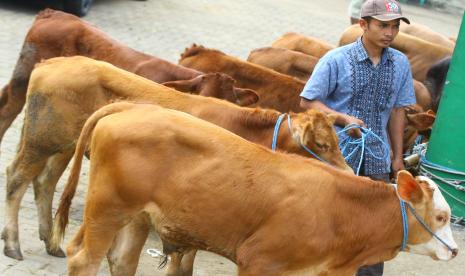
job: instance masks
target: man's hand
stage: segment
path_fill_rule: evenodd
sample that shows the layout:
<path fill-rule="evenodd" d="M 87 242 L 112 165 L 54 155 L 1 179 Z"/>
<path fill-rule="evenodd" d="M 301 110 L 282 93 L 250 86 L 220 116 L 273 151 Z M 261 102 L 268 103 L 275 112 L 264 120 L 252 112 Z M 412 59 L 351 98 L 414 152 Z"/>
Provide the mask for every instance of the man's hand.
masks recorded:
<path fill-rule="evenodd" d="M 397 172 L 405 169 L 404 163 L 402 158 L 396 158 L 392 160 L 392 164 L 391 165 L 392 169 L 392 173 L 394 176 L 397 175 Z"/>
<path fill-rule="evenodd" d="M 344 126 L 350 125 L 351 124 L 355 124 L 361 126 L 366 127 L 365 123 L 361 120 L 355 117 L 346 114 L 345 113 L 343 117 L 344 121 Z M 348 135 L 354 138 L 359 138 L 361 137 L 361 133 L 360 129 L 356 128 L 355 128 L 348 130 Z"/>

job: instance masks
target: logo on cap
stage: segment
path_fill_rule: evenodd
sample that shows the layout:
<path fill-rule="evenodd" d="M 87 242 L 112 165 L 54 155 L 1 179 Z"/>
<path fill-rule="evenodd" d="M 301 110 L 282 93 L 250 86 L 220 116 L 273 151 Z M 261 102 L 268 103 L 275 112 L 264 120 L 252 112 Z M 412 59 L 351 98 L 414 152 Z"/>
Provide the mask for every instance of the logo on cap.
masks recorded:
<path fill-rule="evenodd" d="M 399 8 L 397 4 L 393 2 L 387 2 L 385 4 L 386 10 L 387 12 L 391 12 L 398 13 L 399 12 Z"/>

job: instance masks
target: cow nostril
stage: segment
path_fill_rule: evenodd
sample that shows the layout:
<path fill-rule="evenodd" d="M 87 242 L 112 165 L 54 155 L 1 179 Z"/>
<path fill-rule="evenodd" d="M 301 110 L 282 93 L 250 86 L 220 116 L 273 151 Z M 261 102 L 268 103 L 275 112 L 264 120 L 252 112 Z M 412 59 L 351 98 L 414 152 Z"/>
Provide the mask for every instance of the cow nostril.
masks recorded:
<path fill-rule="evenodd" d="M 456 257 L 458 253 L 459 250 L 456 248 L 457 249 L 453 249 L 452 252 L 452 257 Z"/>

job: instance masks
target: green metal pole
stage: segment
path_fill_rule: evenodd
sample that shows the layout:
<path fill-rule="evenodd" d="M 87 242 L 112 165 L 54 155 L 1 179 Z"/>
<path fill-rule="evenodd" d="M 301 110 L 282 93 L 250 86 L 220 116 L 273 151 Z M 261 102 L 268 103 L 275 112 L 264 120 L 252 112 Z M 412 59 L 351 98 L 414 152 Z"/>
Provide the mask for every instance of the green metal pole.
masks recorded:
<path fill-rule="evenodd" d="M 459 34 L 447 76 L 436 119 L 429 143 L 426 155 L 427 160 L 436 164 L 465 173 L 465 68 L 465 13 L 464 15 Z M 465 217 L 465 191 L 446 184 L 440 186 L 441 190 L 445 191 L 445 196 L 452 208 L 453 214 L 460 217 Z M 465 181 L 465 177 L 461 174 L 452 174 L 435 169 L 434 173 L 444 178 L 452 178 Z M 465 188 L 465 185 L 460 185 Z"/>

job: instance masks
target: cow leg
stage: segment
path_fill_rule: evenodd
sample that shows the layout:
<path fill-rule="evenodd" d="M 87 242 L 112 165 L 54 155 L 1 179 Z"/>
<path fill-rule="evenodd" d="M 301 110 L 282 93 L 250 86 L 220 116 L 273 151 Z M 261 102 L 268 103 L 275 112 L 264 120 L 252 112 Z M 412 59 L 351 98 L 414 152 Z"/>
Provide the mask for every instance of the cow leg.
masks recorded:
<path fill-rule="evenodd" d="M 136 210 L 132 210 L 127 206 L 121 205 L 125 203 L 119 200 L 116 193 L 109 193 L 104 184 L 97 180 L 91 178 L 89 185 L 84 216 L 84 222 L 85 226 L 83 232 L 79 231 L 77 235 L 83 235 L 81 244 L 79 236 L 73 239 L 72 246 L 67 248 L 68 253 L 76 249 L 76 245 L 82 244 L 81 249 L 74 255 L 68 258 L 68 267 L 69 275 L 84 276 L 96 275 L 101 262 L 112 245 L 114 239 L 119 230 L 126 224 L 131 221 L 134 215 L 130 214 L 136 214 Z M 117 186 L 116 183 L 106 184 L 113 187 Z"/>
<path fill-rule="evenodd" d="M 0 144 L 6 131 L 10 126 L 14 120 L 21 111 L 25 103 L 26 86 L 22 84 L 14 85 L 12 82 L 2 89 L 0 97 Z M 19 95 L 14 94 L 13 89 L 18 91 Z"/>
<path fill-rule="evenodd" d="M 76 255 L 82 248 L 83 243 L 82 242 L 84 238 L 85 228 L 85 224 L 83 223 L 80 227 L 78 231 L 68 245 L 66 253 L 68 257 L 69 258 L 70 258 Z"/>
<path fill-rule="evenodd" d="M 128 224 L 121 229 L 117 234 L 110 249 L 107 254 L 107 258 L 112 276 L 125 275 L 135 275 L 141 252 L 147 238 L 151 225 L 149 217 L 147 213 L 142 213 L 137 216 Z"/>
<path fill-rule="evenodd" d="M 185 276 L 192 275 L 193 269 L 193 262 L 195 255 L 196 250 L 190 247 L 176 245 L 160 237 L 162 241 L 164 254 L 169 256 L 170 260 L 168 263 L 168 266 L 166 270 L 166 276 Z M 184 261 L 184 256 L 186 258 Z"/>
<path fill-rule="evenodd" d="M 177 252 L 170 253 L 170 261 L 167 268 L 166 276 L 193 276 L 193 269 L 194 261 L 197 250 L 191 249 L 181 253 Z"/>
<path fill-rule="evenodd" d="M 64 153 L 56 154 L 48 159 L 46 167 L 38 177 L 33 180 L 33 184 L 35 197 L 35 201 L 37 206 L 39 219 L 39 233 L 40 239 L 44 241 L 47 253 L 53 256 L 60 257 L 65 257 L 64 252 L 59 248 L 56 250 L 51 250 L 49 242 L 50 241 L 52 226 L 52 205 L 55 188 L 57 183 L 67 166 L 74 152 L 70 151 Z"/>
<path fill-rule="evenodd" d="M 44 168 L 46 159 L 35 156 L 35 158 L 25 158 L 23 151 L 19 151 L 19 152 L 12 164 L 7 169 L 7 176 L 6 209 L 6 223 L 2 233 L 2 238 L 5 242 L 4 247 L 4 254 L 9 257 L 22 261 L 23 257 L 20 249 L 18 227 L 18 216 L 20 205 L 20 203 L 29 184 Z"/>
<path fill-rule="evenodd" d="M 22 48 L 11 79 L 9 83 L 2 89 L 0 97 L 0 144 L 6 131 L 17 116 L 21 111 L 25 103 L 25 99 L 30 75 L 36 61 L 36 55 L 37 51 L 33 45 L 25 41 Z"/>
<path fill-rule="evenodd" d="M 86 276 L 97 275 L 101 262 L 111 245 L 116 234 L 124 224 L 123 220 L 116 222 L 114 213 L 112 218 L 102 220 L 100 216 L 97 220 L 89 219 L 93 223 L 85 223 L 86 225 L 83 233 L 77 233 L 84 236 L 81 243 L 82 247 L 76 254 L 71 257 L 68 257 L 68 271 L 70 276 Z M 74 243 L 72 248 L 68 247 L 67 252 L 72 253 L 76 248 Z"/>

